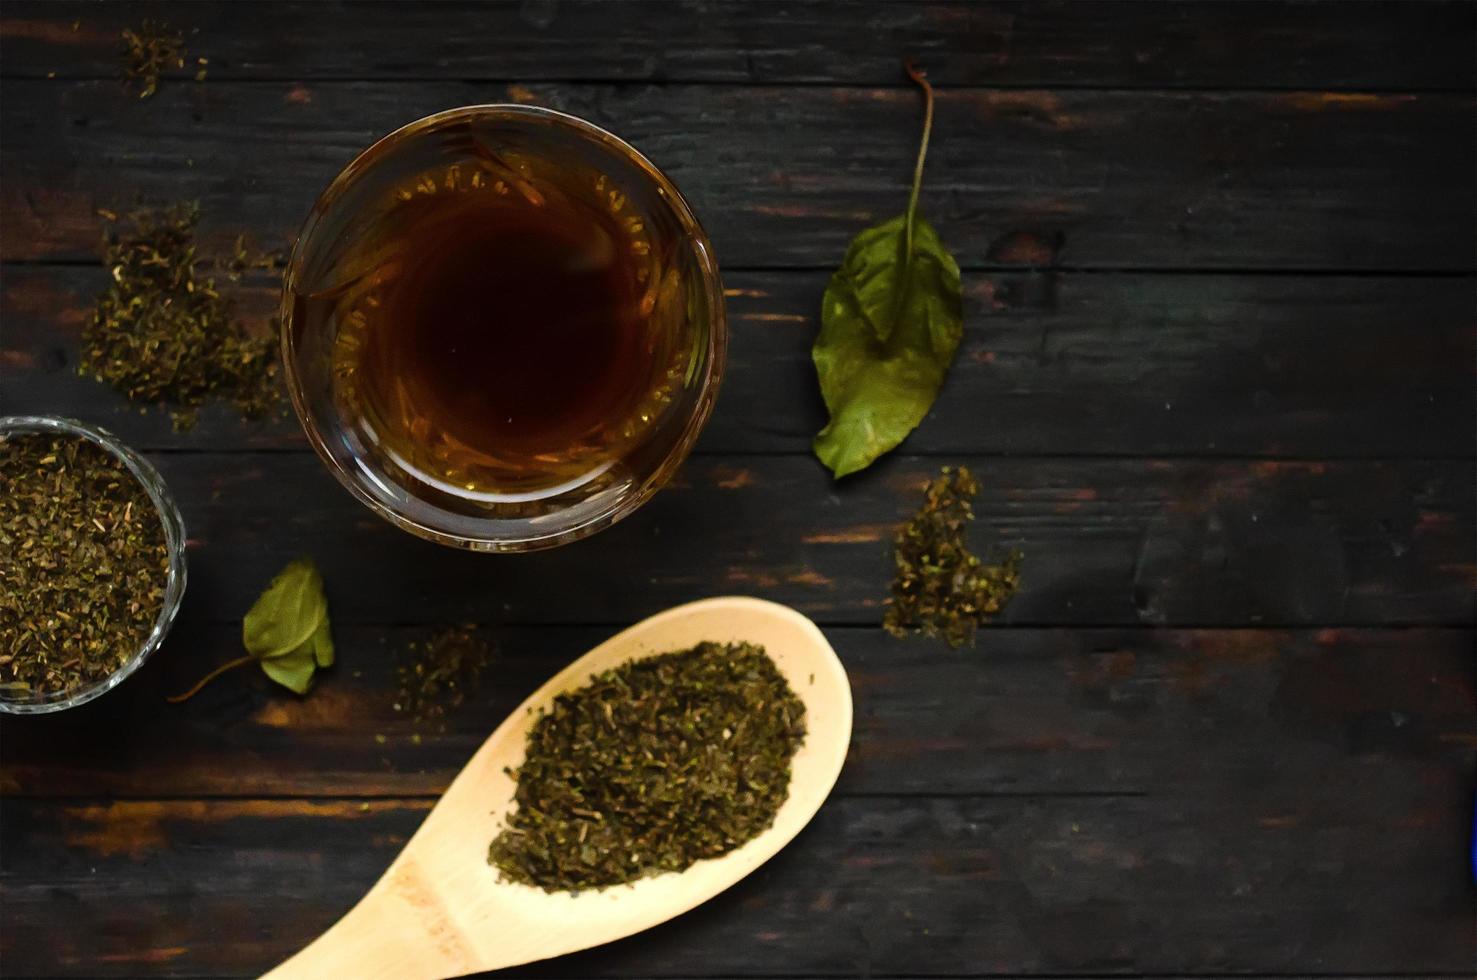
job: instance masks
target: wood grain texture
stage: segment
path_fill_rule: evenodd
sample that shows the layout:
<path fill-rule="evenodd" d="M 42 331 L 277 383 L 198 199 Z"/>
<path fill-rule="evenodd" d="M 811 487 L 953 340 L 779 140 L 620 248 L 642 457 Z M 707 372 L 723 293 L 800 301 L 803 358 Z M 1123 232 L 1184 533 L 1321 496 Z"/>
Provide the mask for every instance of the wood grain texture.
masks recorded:
<path fill-rule="evenodd" d="M 183 505 L 190 536 L 190 598 L 167 646 L 116 693 L 68 714 L 0 721 L 0 973 L 20 977 L 252 977 L 323 930 L 377 877 L 472 750 L 519 699 L 592 644 L 639 617 L 704 594 L 751 593 L 795 604 L 822 621 L 852 677 L 855 741 L 836 794 L 812 827 L 755 878 L 654 933 L 516 975 L 609 977 L 982 976 L 1007 977 L 1470 976 L 1477 957 L 1477 894 L 1465 872 L 1477 767 L 1477 445 L 1477 187 L 1477 8 L 1469 3 L 848 3 L 630 2 L 107 4 L 7 2 L 0 14 L 0 412 L 58 412 L 105 424 L 152 454 Z M 200 198 L 211 247 L 246 231 L 267 246 L 288 242 L 323 184 L 376 137 L 427 112 L 477 101 L 538 102 L 588 117 L 629 139 L 675 178 L 711 231 L 729 288 L 732 361 L 715 417 L 675 484 L 628 521 L 572 549 L 517 558 L 463 555 L 403 536 L 352 501 L 305 448 L 292 418 L 245 426 L 218 407 L 186 435 L 75 374 L 79 332 L 101 283 L 96 208 Z M 922 207 L 965 267 L 967 339 L 936 409 L 899 455 L 838 485 L 807 454 L 823 416 L 808 356 L 821 290 L 854 233 L 903 209 L 921 109 L 898 67 L 911 54 L 942 88 Z M 976 545 L 1025 548 L 1024 591 L 971 651 L 889 638 L 876 628 L 891 568 L 889 539 L 939 465 L 964 462 L 983 480 Z M 341 659 L 305 700 L 275 689 L 252 667 L 177 708 L 160 702 L 239 650 L 239 617 L 273 573 L 302 552 L 318 557 L 327 579 Z M 439 624 L 479 621 L 499 647 L 480 693 L 437 731 L 419 731 L 393 710 L 397 652 Z M 119 84 L 118 32 L 148 16 L 172 19 L 211 63 L 205 83 L 174 77 L 142 104 Z M 261 278 L 243 290 L 243 311 L 260 322 L 273 308 L 275 285 Z"/>
<path fill-rule="evenodd" d="M 946 85 L 1040 85 L 1278 87 L 1471 88 L 1473 8 L 1463 3 L 1343 4 L 1333 14 L 1314 5 L 1194 2 L 1168 9 L 1153 3 L 1080 4 L 852 2 L 838 18 L 835 4 L 554 0 L 506 2 L 413 4 L 279 3 L 226 4 L 152 3 L 144 9 L 81 3 L 8 2 L 0 26 L 0 64 L 4 77 L 114 77 L 118 72 L 118 33 L 150 14 L 190 30 L 190 54 L 209 56 L 209 79 L 438 78 L 901 84 L 900 60 L 911 55 Z"/>
<path fill-rule="evenodd" d="M 890 456 L 864 478 L 836 484 L 813 458 L 794 456 L 699 457 L 689 461 L 674 483 L 633 516 L 577 547 L 519 556 L 488 556 L 447 549 L 406 535 L 353 501 L 313 455 L 302 453 L 157 454 L 153 459 L 180 501 L 189 538 L 190 606 L 215 621 L 236 621 L 275 572 L 300 553 L 311 552 L 323 568 L 337 624 L 456 622 L 625 624 L 678 603 L 713 594 L 752 594 L 794 605 L 824 624 L 876 623 L 891 574 L 891 535 L 921 501 L 921 486 L 939 471 L 938 459 Z M 1282 625 L 1470 623 L 1473 612 L 1474 465 L 1471 461 L 1343 462 L 978 458 L 960 454 L 950 461 L 971 465 L 985 487 L 975 504 L 978 549 L 1015 545 L 1026 553 L 1021 589 L 1004 620 L 1016 624 Z"/>
<path fill-rule="evenodd" d="M 928 640 L 894 640 L 875 628 L 832 628 L 827 634 L 849 672 L 856 708 L 853 746 L 837 792 L 844 796 L 890 794 L 1151 794 L 1170 786 L 1224 798 L 1280 799 L 1296 811 L 1298 794 L 1314 782 L 1353 800 L 1372 792 L 1410 802 L 1473 771 L 1477 741 L 1471 629 L 1173 630 L 1105 629 L 1004 629 L 985 632 L 973 649 L 954 651 Z M 451 714 L 444 733 L 398 714 L 394 667 L 427 628 L 337 626 L 338 664 L 305 700 L 278 690 L 255 668 L 227 675 L 182 707 L 163 704 L 164 696 L 186 689 L 211 667 L 239 655 L 240 627 L 204 625 L 197 617 L 183 622 L 162 651 L 116 694 L 61 716 L 0 720 L 0 788 L 11 795 L 112 797 L 363 796 L 439 794 L 495 726 L 548 677 L 615 631 L 591 627 L 486 628 L 496 647 L 476 696 Z"/>
<path fill-rule="evenodd" d="M 1433 277 L 1094 274 L 1041 271 L 967 274 L 964 343 L 932 415 L 904 444 L 910 453 L 1011 453 L 1381 457 L 1458 456 L 1473 452 L 1472 419 L 1477 412 L 1477 323 L 1472 280 Z M 111 389 L 76 375 L 80 333 L 107 278 L 100 267 L 10 266 L 0 269 L 0 410 L 71 414 L 104 425 L 142 449 L 305 448 L 296 419 L 241 424 L 225 406 L 203 412 L 197 429 L 176 434 L 166 412 L 142 413 Z M 731 335 L 729 365 L 715 414 L 698 446 L 701 453 L 805 452 L 826 418 L 810 358 L 826 272 L 732 273 L 726 278 Z M 239 291 L 243 320 L 264 327 L 279 301 L 276 285 L 262 281 Z"/>
<path fill-rule="evenodd" d="M 1472 895 L 1459 844 L 1469 815 L 1457 785 L 1431 786 L 1416 801 L 1372 793 L 1352 799 L 1316 784 L 1303 790 L 1294 810 L 1281 800 L 1168 794 L 1157 798 L 833 799 L 794 843 L 753 876 L 710 903 L 654 931 L 605 948 L 515 972 L 524 976 L 765 976 L 1035 974 L 1199 972 L 1281 974 L 1313 961 L 1325 972 L 1466 972 L 1473 957 Z M 253 976 L 314 936 L 359 897 L 425 815 L 429 801 L 143 801 L 92 803 L 8 799 L 0 803 L 0 857 L 7 877 L 0 948 L 9 976 L 126 976 L 140 972 L 211 976 Z M 468 861 L 483 861 L 481 845 L 469 841 Z"/>
<path fill-rule="evenodd" d="M 7 229 L 0 250 L 4 260 L 94 259 L 97 248 L 96 208 L 126 206 L 138 195 L 155 200 L 201 199 L 211 229 L 285 241 L 295 234 L 318 193 L 358 152 L 386 133 L 427 113 L 469 103 L 515 100 L 567 110 L 611 129 L 633 143 L 674 179 L 706 225 L 722 267 L 834 267 L 857 231 L 903 210 L 918 134 L 919 96 L 908 89 L 410 82 L 393 84 L 341 82 L 174 85 L 143 103 L 110 81 L 12 80 L 0 109 L 0 220 Z M 921 207 L 965 268 L 1009 264 L 1070 267 L 1472 271 L 1477 262 L 1472 174 L 1477 165 L 1473 95 L 1080 91 L 942 90 Z"/>

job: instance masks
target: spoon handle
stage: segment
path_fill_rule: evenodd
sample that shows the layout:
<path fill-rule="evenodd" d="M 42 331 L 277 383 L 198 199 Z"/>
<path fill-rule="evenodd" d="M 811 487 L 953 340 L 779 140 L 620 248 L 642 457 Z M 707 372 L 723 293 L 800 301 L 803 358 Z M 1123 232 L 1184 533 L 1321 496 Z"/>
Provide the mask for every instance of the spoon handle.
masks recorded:
<path fill-rule="evenodd" d="M 263 980 L 320 980 L 340 977 L 358 980 L 443 980 L 486 968 L 462 940 L 461 933 L 445 914 L 443 902 L 409 867 L 397 866 L 387 873 L 356 906 L 312 943 L 265 975 Z"/>

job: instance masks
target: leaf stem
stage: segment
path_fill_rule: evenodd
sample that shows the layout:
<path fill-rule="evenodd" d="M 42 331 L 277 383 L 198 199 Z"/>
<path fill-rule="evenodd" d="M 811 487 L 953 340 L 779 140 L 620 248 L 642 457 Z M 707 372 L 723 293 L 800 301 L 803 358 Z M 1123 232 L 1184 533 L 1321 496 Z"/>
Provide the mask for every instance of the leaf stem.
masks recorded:
<path fill-rule="evenodd" d="M 255 660 L 255 655 L 247 654 L 234 660 L 227 662 L 209 673 L 190 689 L 182 694 L 166 697 L 167 703 L 181 703 L 192 697 L 211 681 L 227 671 L 246 664 Z"/>
<path fill-rule="evenodd" d="M 917 70 L 911 62 L 906 62 L 904 68 L 910 79 L 922 87 L 925 97 L 925 116 L 922 136 L 914 172 L 910 196 L 905 216 L 904 261 L 909 262 L 912 256 L 914 220 L 928 146 L 930 138 L 934 112 L 934 92 L 923 71 Z"/>

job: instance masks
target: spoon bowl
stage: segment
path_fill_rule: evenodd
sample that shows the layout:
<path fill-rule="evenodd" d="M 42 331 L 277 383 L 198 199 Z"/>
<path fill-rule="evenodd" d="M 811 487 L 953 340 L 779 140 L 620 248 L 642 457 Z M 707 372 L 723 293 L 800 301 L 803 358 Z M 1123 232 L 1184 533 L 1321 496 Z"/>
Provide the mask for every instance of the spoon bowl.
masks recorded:
<path fill-rule="evenodd" d="M 739 881 L 786 845 L 815 815 L 840 773 L 851 738 L 852 695 L 843 666 L 820 630 L 805 616 L 787 607 L 755 598 L 727 597 L 699 601 L 667 610 L 617 634 L 563 669 L 519 706 L 481 746 L 383 876 L 351 911 L 312 944 L 267 975 L 274 980 L 333 977 L 435 980 L 523 964 L 607 943 L 655 926 L 698 905 Z M 520 765 L 529 728 L 557 695 L 584 685 L 590 676 L 637 658 L 687 648 L 704 641 L 762 644 L 806 708 L 807 737 L 793 759 L 789 794 L 768 830 L 723 857 L 698 862 L 685 871 L 644 878 L 632 884 L 573 895 L 502 881 L 485 856 L 517 787 L 505 770 Z"/>

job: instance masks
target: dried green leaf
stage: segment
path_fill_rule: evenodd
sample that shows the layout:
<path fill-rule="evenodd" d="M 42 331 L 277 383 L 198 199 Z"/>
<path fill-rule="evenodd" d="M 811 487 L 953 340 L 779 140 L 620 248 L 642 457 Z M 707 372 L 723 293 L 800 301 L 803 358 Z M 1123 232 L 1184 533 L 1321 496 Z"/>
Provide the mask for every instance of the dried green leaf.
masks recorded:
<path fill-rule="evenodd" d="M 300 695 L 306 694 L 311 687 L 316 665 L 313 651 L 309 644 L 304 645 L 283 655 L 260 660 L 261 667 L 269 678 Z"/>
<path fill-rule="evenodd" d="M 812 353 L 830 420 L 814 441 L 814 451 L 838 478 L 864 468 L 899 444 L 923 420 L 935 400 L 963 335 L 962 296 L 958 265 L 930 224 L 915 214 L 933 113 L 932 90 L 920 75 L 913 74 L 926 93 L 926 119 L 909 202 L 905 214 L 864 231 L 853 240 L 842 263 L 829 282 L 823 300 L 820 331 Z"/>
<path fill-rule="evenodd" d="M 259 659 L 269 659 L 294 653 L 306 644 L 327 618 L 327 604 L 321 577 L 315 565 L 309 559 L 300 559 L 291 563 L 273 579 L 271 583 L 244 617 L 242 627 L 243 644 L 248 652 Z M 314 658 L 308 650 L 309 660 Z"/>
<path fill-rule="evenodd" d="M 257 660 L 268 677 L 299 694 L 305 694 L 310 688 L 315 669 L 331 666 L 335 653 L 321 576 L 311 560 L 304 558 L 292 562 L 276 576 L 243 619 L 243 643 L 248 653 L 216 668 L 185 693 L 167 698 L 173 704 L 188 700 L 212 680 L 223 673 Z"/>

